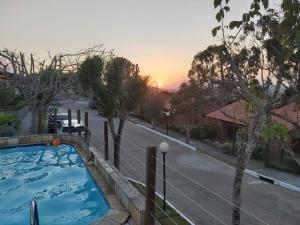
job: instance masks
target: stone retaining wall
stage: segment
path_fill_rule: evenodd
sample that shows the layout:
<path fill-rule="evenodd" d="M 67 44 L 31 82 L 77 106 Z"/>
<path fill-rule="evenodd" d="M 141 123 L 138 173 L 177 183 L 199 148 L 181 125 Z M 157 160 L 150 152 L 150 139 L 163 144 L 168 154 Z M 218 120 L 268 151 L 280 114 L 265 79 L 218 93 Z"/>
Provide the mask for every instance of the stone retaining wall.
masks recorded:
<path fill-rule="evenodd" d="M 99 152 L 94 148 L 90 146 L 89 151 L 91 152 L 94 163 L 96 167 L 101 174 L 105 179 L 119 199 L 123 205 L 129 212 L 135 224 L 140 225 L 144 225 L 145 203 L 145 198 L 139 193 L 137 189 L 132 186 L 127 179 L 118 172 L 109 162 L 105 161 Z"/>
<path fill-rule="evenodd" d="M 44 135 L 31 135 L 27 136 L 7 137 L 1 137 L 0 140 L 0 147 L 6 147 L 11 146 L 24 145 L 50 143 L 56 138 L 60 139 L 61 143 L 72 144 L 74 144 L 86 151 L 87 147 L 87 144 L 85 143 L 83 138 L 77 136 L 69 135 L 63 135 L 48 134 Z"/>

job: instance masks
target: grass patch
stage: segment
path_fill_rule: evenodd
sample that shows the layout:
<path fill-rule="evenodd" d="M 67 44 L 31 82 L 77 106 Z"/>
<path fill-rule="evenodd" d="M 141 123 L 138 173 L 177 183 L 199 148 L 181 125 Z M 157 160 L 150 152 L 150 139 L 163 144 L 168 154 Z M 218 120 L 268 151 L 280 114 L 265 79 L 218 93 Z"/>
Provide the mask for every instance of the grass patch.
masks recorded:
<path fill-rule="evenodd" d="M 17 129 L 19 126 L 19 121 L 17 117 L 15 115 L 11 114 L 4 114 L 0 115 L 0 128 L 6 125 L 8 125 L 8 123 L 12 123 L 12 125 L 15 126 L 13 127 Z"/>
<path fill-rule="evenodd" d="M 161 225 L 170 225 L 174 224 L 174 222 L 179 225 L 191 225 L 186 220 L 171 207 L 166 202 L 166 210 L 164 214 L 163 209 L 163 201 L 160 197 L 156 195 L 155 200 L 157 206 L 155 206 L 155 218 L 159 221 Z M 139 190 L 140 193 L 145 196 L 145 194 L 146 190 L 144 186 L 131 180 L 129 180 L 132 185 Z"/>
<path fill-rule="evenodd" d="M 6 111 L 16 111 L 21 109 L 27 105 L 26 101 L 24 100 L 17 100 L 19 99 L 15 100 L 14 101 L 9 103 L 7 107 Z"/>

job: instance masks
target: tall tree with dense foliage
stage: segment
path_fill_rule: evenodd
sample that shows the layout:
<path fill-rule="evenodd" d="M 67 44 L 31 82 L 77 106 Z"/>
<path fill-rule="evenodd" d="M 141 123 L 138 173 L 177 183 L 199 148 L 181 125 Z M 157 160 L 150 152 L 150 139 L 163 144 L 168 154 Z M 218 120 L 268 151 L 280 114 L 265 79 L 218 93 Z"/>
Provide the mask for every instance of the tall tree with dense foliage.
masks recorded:
<path fill-rule="evenodd" d="M 148 77 L 143 77 L 140 75 L 138 65 L 135 65 L 125 58 L 119 57 L 112 58 L 108 60 L 101 56 L 95 56 L 86 59 L 81 65 L 79 71 L 79 80 L 84 90 L 85 90 L 96 99 L 99 108 L 105 117 L 107 118 L 114 144 L 114 164 L 119 170 L 120 164 L 120 148 L 122 132 L 128 113 L 134 109 L 140 101 L 140 99 L 147 93 Z M 117 114 L 118 120 L 118 125 L 116 129 L 113 116 Z"/>
<path fill-rule="evenodd" d="M 190 139 L 190 132 L 193 126 L 193 125 L 197 123 L 201 114 L 201 109 L 203 106 L 203 102 L 202 95 L 200 95 L 199 90 L 196 86 L 192 84 L 182 83 L 178 91 L 172 96 L 171 101 L 170 100 L 172 110 L 175 114 L 180 115 L 183 119 L 184 126 L 186 133 L 186 143 L 189 143 Z"/>
<path fill-rule="evenodd" d="M 226 35 L 226 26 L 224 26 L 224 20 L 225 15 L 230 9 L 228 0 L 214 0 L 215 7 L 219 9 L 215 17 L 221 24 L 212 31 L 215 36 L 218 30 L 221 32 L 222 43 L 217 49 L 223 64 L 227 69 L 232 78 L 233 83 L 237 88 L 238 97 L 245 99 L 249 104 L 247 110 L 253 115 L 249 118 L 248 125 L 244 129 L 240 129 L 237 135 L 238 153 L 234 183 L 232 200 L 234 205 L 232 216 L 232 225 L 240 225 L 240 214 L 242 182 L 245 168 L 259 140 L 263 136 L 268 134 L 265 131 L 273 127 L 271 120 L 272 109 L 281 101 L 281 90 L 289 86 L 293 86 L 298 83 L 299 77 L 299 42 L 300 38 L 299 33 L 299 2 L 294 0 L 283 0 L 281 6 L 280 10 L 270 9 L 268 0 L 252 0 L 249 11 L 243 14 L 241 20 L 231 21 L 228 26 L 231 30 L 230 34 L 235 33 L 234 35 Z M 276 130 L 279 132 L 284 129 L 279 126 Z"/>
<path fill-rule="evenodd" d="M 238 154 L 233 188 L 232 203 L 233 201 L 232 225 L 240 225 L 240 213 L 242 184 L 245 168 L 258 142 L 262 138 L 270 140 L 270 136 L 284 138 L 287 129 L 282 125 L 274 125 L 270 116 L 275 115 L 297 126 L 295 122 L 286 117 L 276 113 L 273 109 L 277 107 L 282 101 L 282 90 L 288 88 L 298 93 L 300 62 L 300 3 L 296 0 L 283 0 L 278 10 L 270 8 L 268 0 L 253 0 L 248 11 L 243 14 L 241 19 L 232 21 L 227 25 L 224 20 L 226 14 L 230 9 L 230 0 L 214 0 L 214 5 L 218 10 L 216 16 L 219 25 L 212 30 L 213 36 L 219 35 L 222 42 L 218 45 L 209 47 L 195 57 L 189 76 L 192 83 L 196 83 L 200 88 L 217 87 L 217 92 L 222 100 L 224 91 L 229 90 L 231 95 L 237 99 L 242 98 L 248 103 L 246 109 L 250 116 L 246 127 L 238 130 L 237 137 Z"/>
<path fill-rule="evenodd" d="M 142 115 L 151 120 L 152 128 L 153 129 L 155 130 L 156 126 L 156 123 L 162 118 L 162 114 L 165 106 L 164 101 L 160 93 L 159 94 L 159 90 L 149 90 L 147 94 L 141 104 L 141 107 Z"/>

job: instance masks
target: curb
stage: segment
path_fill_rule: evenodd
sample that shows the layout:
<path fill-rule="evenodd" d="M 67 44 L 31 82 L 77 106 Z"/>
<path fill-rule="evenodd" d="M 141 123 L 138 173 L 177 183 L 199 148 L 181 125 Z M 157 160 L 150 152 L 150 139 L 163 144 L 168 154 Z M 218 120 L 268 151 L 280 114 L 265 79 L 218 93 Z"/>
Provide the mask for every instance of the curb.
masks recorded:
<path fill-rule="evenodd" d="M 166 203 L 174 210 L 183 218 L 191 225 L 195 225 L 195 223 L 194 223 L 189 219 L 181 212 L 171 203 L 167 200 L 166 199 Z M 131 178 L 127 177 L 125 177 L 129 180 L 137 183 L 145 187 L 147 186 L 143 183 Z M 163 196 L 159 193 L 156 191 L 155 190 L 155 194 L 161 199 L 163 199 Z"/>
<path fill-rule="evenodd" d="M 247 174 L 257 178 L 264 181 L 272 184 L 278 186 L 288 189 L 293 191 L 300 192 L 300 187 L 295 186 L 284 182 L 282 181 L 277 180 L 264 175 L 258 173 L 254 171 L 246 169 L 245 172 Z"/>
<path fill-rule="evenodd" d="M 274 185 L 279 186 L 286 189 L 298 192 L 300 193 L 300 187 L 295 186 L 282 181 L 278 180 L 272 178 L 258 173 L 252 170 L 246 169 L 245 168 L 245 173 L 249 175 L 257 178 L 264 181 Z M 147 130 L 152 132 L 165 138 L 167 138 L 184 146 L 194 151 L 197 151 L 197 149 L 193 146 L 185 143 L 179 140 L 161 133 L 157 131 L 151 129 L 145 126 L 138 123 L 136 123 L 136 125 Z"/>
<path fill-rule="evenodd" d="M 180 144 L 185 147 L 189 148 L 190 150 L 197 151 L 197 150 L 194 146 L 187 144 L 186 143 L 174 138 L 161 133 L 157 131 L 153 130 L 152 129 L 138 123 L 136 123 L 136 125 L 151 132 L 161 136 L 168 139 L 173 141 L 179 144 Z"/>
<path fill-rule="evenodd" d="M 295 186 L 284 182 L 279 180 L 274 179 L 270 177 L 263 175 L 251 170 L 247 169 L 245 171 L 246 175 L 247 174 L 274 185 L 282 187 L 289 190 L 295 191 L 300 193 L 300 187 Z M 194 151 L 197 151 L 197 149 L 193 146 L 185 143 L 179 140 L 166 135 L 159 132 L 151 129 L 143 125 L 137 123 L 136 125 L 147 130 L 152 132 L 158 135 L 162 136 L 180 144 Z"/>
<path fill-rule="evenodd" d="M 276 179 L 274 179 L 265 175 L 258 173 L 252 170 L 246 169 L 245 168 L 245 173 L 249 175 L 257 178 L 266 182 L 282 187 L 286 189 L 292 190 L 293 191 L 300 192 L 300 187 L 293 185 L 287 183 Z M 216 157 L 203 151 L 199 150 L 200 151 L 213 157 L 221 161 L 223 160 Z M 209 142 L 204 140 L 205 143 L 215 146 L 214 143 Z M 234 167 L 234 164 L 223 161 L 226 163 Z"/>

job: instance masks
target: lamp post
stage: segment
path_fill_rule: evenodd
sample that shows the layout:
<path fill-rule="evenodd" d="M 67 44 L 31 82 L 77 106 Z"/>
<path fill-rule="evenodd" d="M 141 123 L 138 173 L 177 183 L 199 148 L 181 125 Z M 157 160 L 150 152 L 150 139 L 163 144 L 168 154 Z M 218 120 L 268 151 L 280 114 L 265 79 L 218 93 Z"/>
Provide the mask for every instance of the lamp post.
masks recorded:
<path fill-rule="evenodd" d="M 169 131 L 168 122 L 170 114 L 170 111 L 166 111 L 165 113 L 166 119 L 166 133 L 168 136 L 168 129 Z"/>
<path fill-rule="evenodd" d="M 165 158 L 166 154 L 169 150 L 169 146 L 166 142 L 162 142 L 159 146 L 159 150 L 160 150 L 163 156 L 163 209 L 165 212 L 166 208 L 166 175 L 165 162 Z"/>

